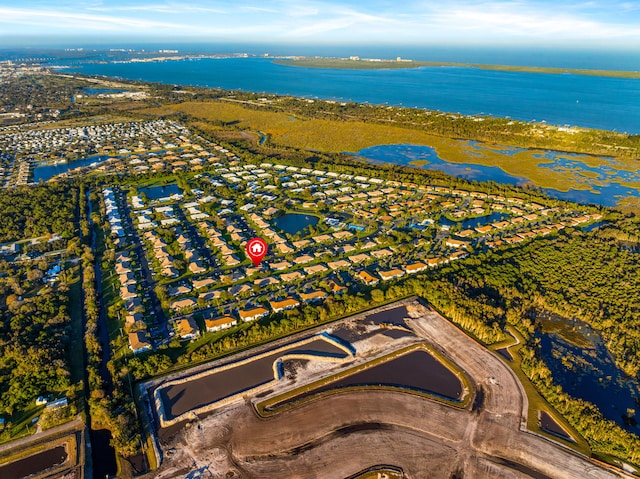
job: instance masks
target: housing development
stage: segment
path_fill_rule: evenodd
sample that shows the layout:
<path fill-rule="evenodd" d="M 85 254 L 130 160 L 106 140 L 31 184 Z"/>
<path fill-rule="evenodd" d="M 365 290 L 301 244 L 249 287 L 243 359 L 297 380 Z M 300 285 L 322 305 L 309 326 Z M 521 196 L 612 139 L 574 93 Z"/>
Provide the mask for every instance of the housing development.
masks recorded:
<path fill-rule="evenodd" d="M 309 117 L 336 104 L 236 92 L 212 91 L 87 78 L 2 65 L 7 82 L 26 74 L 35 87 L 73 94 L 57 103 L 9 106 L 0 126 L 0 471 L 1 479 L 110 477 L 213 478 L 330 477 L 340 479 L 459 477 L 624 478 L 637 474 L 639 457 L 634 408 L 606 417 L 594 406 L 565 394 L 544 361 L 550 357 L 583 375 L 589 358 L 611 350 L 619 354 L 608 362 L 633 376 L 637 364 L 608 333 L 623 324 L 598 315 L 590 329 L 575 319 L 597 301 L 603 311 L 615 306 L 584 293 L 573 278 L 596 275 L 597 262 L 609 261 L 623 280 L 618 295 L 634 294 L 635 218 L 604 207 L 553 199 L 538 189 L 467 181 L 412 167 L 374 164 L 353 155 L 283 147 L 263 132 L 250 130 L 223 116 L 212 119 L 167 110 L 190 97 L 217 108 L 238 104 L 257 115 L 281 101 L 309 106 Z M 265 241 L 267 253 L 254 262 L 246 248 L 255 237 Z M 563 261 L 583 248 L 591 264 Z M 599 392 L 622 378 L 600 375 Z M 562 309 L 565 296 L 585 309 Z M 594 291 L 606 290 L 606 280 L 598 277 Z M 575 410 L 591 418 L 584 426 Z"/>
<path fill-rule="evenodd" d="M 122 186 L 101 190 L 114 243 L 119 247 L 115 259 L 126 327 L 137 330 L 129 334 L 130 349 L 138 353 L 162 344 L 175 333 L 183 339 L 193 339 L 205 332 L 240 321 L 252 321 L 268 315 L 323 300 L 328 295 L 369 287 L 467 257 L 471 252 L 515 244 L 573 227 L 581 227 L 599 220 L 602 214 L 582 209 L 545 206 L 518 198 L 430 185 L 421 186 L 391 180 L 270 163 L 248 164 L 217 144 L 210 151 L 195 144 L 194 152 L 151 157 L 155 164 L 170 164 L 175 175 L 189 169 L 198 173 L 187 176 L 184 191 L 174 183 L 141 188 Z M 271 248 L 264 263 L 254 268 L 245 253 L 246 242 L 253 237 L 265 237 Z M 143 297 L 150 294 L 162 298 L 162 315 L 170 320 L 167 329 L 154 314 L 153 299 Z M 130 250 L 144 251 L 144 258 L 133 268 Z M 97 169 L 123 168 L 125 161 L 119 160 L 113 165 L 103 165 Z M 314 235 L 305 227 L 313 224 Z M 125 163 L 138 163 L 139 157 Z"/>

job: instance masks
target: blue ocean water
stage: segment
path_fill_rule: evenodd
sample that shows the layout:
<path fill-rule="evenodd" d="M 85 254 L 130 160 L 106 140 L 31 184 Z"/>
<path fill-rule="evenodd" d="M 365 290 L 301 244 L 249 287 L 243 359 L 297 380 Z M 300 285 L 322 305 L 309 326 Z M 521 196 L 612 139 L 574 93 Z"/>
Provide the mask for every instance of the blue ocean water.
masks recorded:
<path fill-rule="evenodd" d="M 547 74 L 482 70 L 468 67 L 426 67 L 396 70 L 349 70 L 302 68 L 275 64 L 271 58 L 236 58 L 205 59 L 141 63 L 75 63 L 69 70 L 91 75 L 101 75 L 169 84 L 204 86 L 316 98 L 365 103 L 398 105 L 471 115 L 482 114 L 528 121 L 545 121 L 550 124 L 580 126 L 640 134 L 640 80 L 567 74 Z"/>

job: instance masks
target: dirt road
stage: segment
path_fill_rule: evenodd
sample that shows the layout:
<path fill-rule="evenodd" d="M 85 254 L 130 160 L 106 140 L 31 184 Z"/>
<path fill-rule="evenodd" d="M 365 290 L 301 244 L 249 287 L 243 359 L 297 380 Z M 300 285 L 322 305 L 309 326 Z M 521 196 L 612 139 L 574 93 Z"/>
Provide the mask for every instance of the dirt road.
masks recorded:
<path fill-rule="evenodd" d="M 523 430 L 526 424 L 527 398 L 517 378 L 504 362 L 460 331 L 448 321 L 415 300 L 407 306 L 410 317 L 406 322 L 417 336 L 434 347 L 468 374 L 480 396 L 465 409 L 460 409 L 412 395 L 386 391 L 368 391 L 346 392 L 314 400 L 266 419 L 258 417 L 249 401 L 206 418 L 185 429 L 173 439 L 172 454 L 154 478 L 184 477 L 185 466 L 206 468 L 212 477 L 265 478 L 343 479 L 376 464 L 398 465 L 410 479 L 441 478 L 563 478 L 571 479 L 632 477 L 620 471 L 602 467 L 587 458 Z"/>

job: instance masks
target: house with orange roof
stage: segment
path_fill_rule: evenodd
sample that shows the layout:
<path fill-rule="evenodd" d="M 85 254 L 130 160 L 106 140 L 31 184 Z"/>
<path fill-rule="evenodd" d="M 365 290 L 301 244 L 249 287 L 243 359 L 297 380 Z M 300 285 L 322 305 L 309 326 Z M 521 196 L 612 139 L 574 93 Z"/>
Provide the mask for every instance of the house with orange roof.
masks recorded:
<path fill-rule="evenodd" d="M 327 293 L 323 291 L 315 290 L 317 291 L 313 291 L 306 293 L 298 293 L 298 295 L 302 301 L 307 302 L 321 301 L 327 297 Z"/>
<path fill-rule="evenodd" d="M 420 262 L 416 263 L 412 263 L 405 266 L 405 269 L 406 273 L 410 274 L 414 274 L 425 270 L 428 268 L 428 265 L 424 263 Z"/>
<path fill-rule="evenodd" d="M 356 274 L 357 278 L 365 284 L 369 286 L 377 285 L 376 284 L 380 281 L 378 279 L 373 276 L 368 272 L 364 270 Z"/>
<path fill-rule="evenodd" d="M 427 261 L 427 265 L 430 267 L 435 267 L 443 263 L 443 259 L 441 258 L 428 258 Z"/>
<path fill-rule="evenodd" d="M 142 352 L 151 350 L 152 346 L 147 335 L 146 331 L 141 330 L 141 331 L 132 332 L 128 333 L 129 347 L 135 355 Z"/>
<path fill-rule="evenodd" d="M 466 248 L 470 246 L 471 244 L 470 242 L 466 241 L 459 240 L 454 238 L 448 238 L 446 241 L 446 245 L 453 248 Z"/>
<path fill-rule="evenodd" d="M 205 319 L 205 327 L 207 332 L 213 332 L 218 331 L 232 327 L 237 324 L 237 320 L 231 316 L 227 315 L 221 317 Z"/>
<path fill-rule="evenodd" d="M 449 256 L 449 260 L 452 261 L 468 257 L 470 255 L 465 251 L 456 251 Z"/>
<path fill-rule="evenodd" d="M 178 335 L 183 339 L 194 339 L 199 336 L 199 332 L 198 327 L 195 321 L 192 317 L 189 317 L 176 320 L 175 323 Z"/>
<path fill-rule="evenodd" d="M 404 276 L 405 272 L 399 269 L 392 269 L 390 270 L 382 270 L 378 272 L 378 273 L 380 277 L 383 281 L 386 281 L 398 278 Z"/>
<path fill-rule="evenodd" d="M 278 313 L 288 309 L 292 309 L 300 305 L 299 301 L 298 301 L 291 297 L 289 297 L 283 300 L 269 301 L 269 305 L 274 313 Z"/>
<path fill-rule="evenodd" d="M 490 233 L 493 229 L 493 226 L 489 225 L 485 225 L 483 226 L 479 226 L 475 228 L 475 231 L 482 234 L 486 234 Z M 459 234 L 459 236 L 462 236 L 462 234 Z"/>
<path fill-rule="evenodd" d="M 328 285 L 330 286 L 331 290 L 334 294 L 342 294 L 344 293 L 349 289 L 344 286 L 340 284 L 333 280 L 328 280 Z"/>
<path fill-rule="evenodd" d="M 267 309 L 260 307 L 255 308 L 247 309 L 246 310 L 240 309 L 237 310 L 240 319 L 246 322 L 256 320 L 266 316 L 270 313 Z"/>

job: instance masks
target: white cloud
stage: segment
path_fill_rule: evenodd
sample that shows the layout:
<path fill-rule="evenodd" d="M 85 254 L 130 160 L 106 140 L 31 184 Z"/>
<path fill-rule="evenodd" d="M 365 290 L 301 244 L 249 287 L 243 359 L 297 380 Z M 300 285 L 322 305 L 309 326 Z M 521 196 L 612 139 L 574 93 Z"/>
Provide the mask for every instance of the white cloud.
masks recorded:
<path fill-rule="evenodd" d="M 0 23 L 16 25 L 28 25 L 60 28 L 79 28 L 83 30 L 91 29 L 106 30 L 123 30 L 133 28 L 149 29 L 158 28 L 173 28 L 178 26 L 172 23 L 155 21 L 142 18 L 118 17 L 108 15 L 68 12 L 57 10 L 36 10 L 0 7 Z"/>
<path fill-rule="evenodd" d="M 455 7 L 445 11 L 429 15 L 431 24 L 441 28 L 451 28 L 463 32 L 486 33 L 494 37 L 504 35 L 515 37 L 523 37 L 548 39 L 559 38 L 591 39 L 600 38 L 623 37 L 627 36 L 640 38 L 640 27 L 635 25 L 629 25 L 603 22 L 599 22 L 586 16 L 559 11 L 554 11 L 551 5 L 544 8 L 534 8 L 521 2 L 500 3 L 496 2 L 479 6 Z"/>
<path fill-rule="evenodd" d="M 170 34 L 174 36 L 223 38 L 244 41 L 297 41 L 390 42 L 505 41 L 551 42 L 563 39 L 640 42 L 639 3 L 628 0 L 604 4 L 604 0 L 580 2 L 531 0 L 485 1 L 475 0 L 452 0 L 437 3 L 425 0 L 408 0 L 400 4 L 385 0 L 373 0 L 361 3 L 354 0 L 240 0 L 233 4 L 221 1 L 140 0 L 120 3 L 65 0 L 43 4 L 27 0 L 23 7 L 2 6 L 0 1 L 0 33 L 68 34 L 70 29 L 80 34 L 92 31 L 145 35 Z"/>

